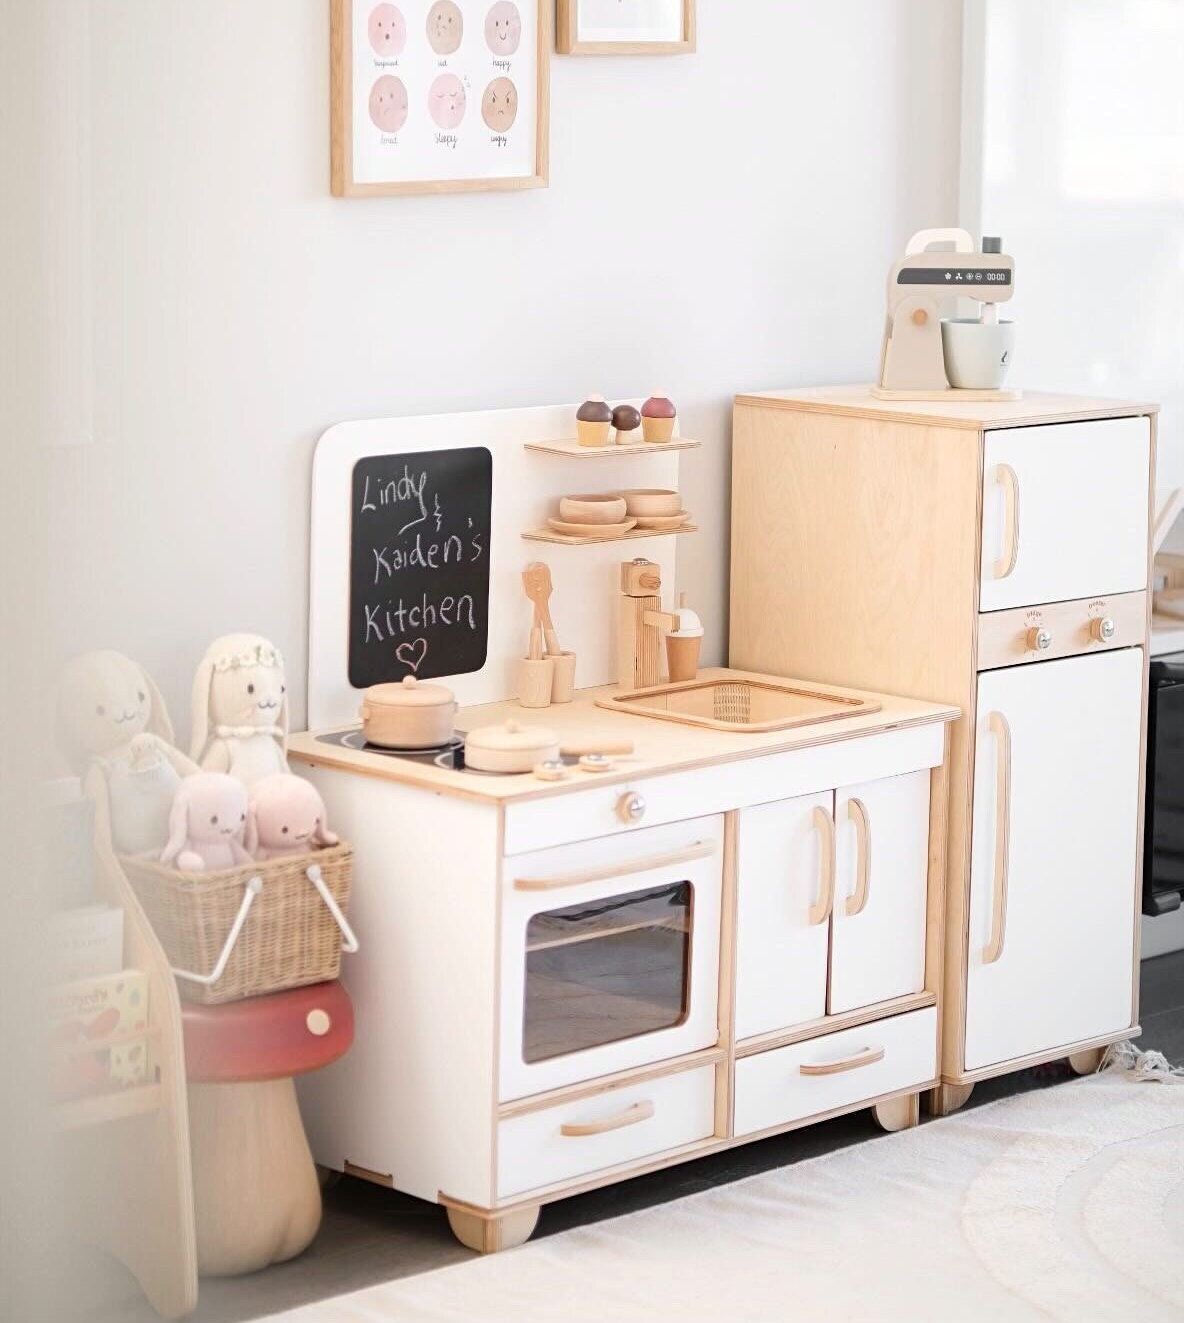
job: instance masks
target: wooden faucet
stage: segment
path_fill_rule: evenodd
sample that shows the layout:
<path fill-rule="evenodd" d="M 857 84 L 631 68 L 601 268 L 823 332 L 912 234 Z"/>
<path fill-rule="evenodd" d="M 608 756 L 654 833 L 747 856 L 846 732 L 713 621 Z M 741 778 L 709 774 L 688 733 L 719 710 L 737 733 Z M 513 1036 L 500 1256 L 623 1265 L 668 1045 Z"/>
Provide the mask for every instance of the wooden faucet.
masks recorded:
<path fill-rule="evenodd" d="M 652 687 L 661 681 L 661 636 L 679 627 L 679 616 L 661 610 L 661 568 L 643 557 L 621 564 L 621 594 L 618 631 L 618 685 L 628 689 Z"/>

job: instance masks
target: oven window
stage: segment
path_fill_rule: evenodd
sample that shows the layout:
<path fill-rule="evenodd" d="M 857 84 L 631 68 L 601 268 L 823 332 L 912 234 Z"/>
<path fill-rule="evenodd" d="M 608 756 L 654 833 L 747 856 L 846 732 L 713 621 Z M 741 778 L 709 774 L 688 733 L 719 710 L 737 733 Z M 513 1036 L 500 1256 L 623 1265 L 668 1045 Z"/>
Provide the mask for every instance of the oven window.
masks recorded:
<path fill-rule="evenodd" d="M 536 915 L 527 923 L 523 1055 L 525 1063 L 539 1062 L 676 1026 L 688 1015 L 693 887 L 688 881 L 632 892 Z"/>

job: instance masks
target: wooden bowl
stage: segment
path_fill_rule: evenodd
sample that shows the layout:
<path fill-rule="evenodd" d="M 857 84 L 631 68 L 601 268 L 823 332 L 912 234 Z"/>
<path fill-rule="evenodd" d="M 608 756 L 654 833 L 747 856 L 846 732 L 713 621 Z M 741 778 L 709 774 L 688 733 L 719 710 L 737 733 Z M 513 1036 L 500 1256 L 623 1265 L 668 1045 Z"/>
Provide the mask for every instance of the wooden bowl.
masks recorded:
<path fill-rule="evenodd" d="M 679 492 L 666 489 L 634 489 L 619 493 L 625 502 L 627 514 L 632 517 L 670 517 L 682 513 L 682 500 Z"/>
<path fill-rule="evenodd" d="M 559 515 L 563 521 L 569 523 L 598 525 L 605 524 L 617 524 L 625 520 L 627 512 L 625 499 L 619 495 L 595 495 L 591 494 L 562 497 L 559 504 Z"/>

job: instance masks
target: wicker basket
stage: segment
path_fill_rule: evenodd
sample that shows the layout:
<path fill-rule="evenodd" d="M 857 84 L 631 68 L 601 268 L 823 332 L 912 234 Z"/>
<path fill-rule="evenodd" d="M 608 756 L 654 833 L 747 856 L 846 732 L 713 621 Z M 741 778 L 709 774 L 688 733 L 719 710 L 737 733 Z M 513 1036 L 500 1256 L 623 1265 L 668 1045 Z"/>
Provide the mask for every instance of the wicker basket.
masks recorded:
<path fill-rule="evenodd" d="M 218 871 L 186 873 L 144 857 L 122 857 L 123 866 L 169 959 L 183 999 L 204 1004 L 216 1004 L 338 978 L 342 949 L 357 950 L 357 942 L 344 917 L 352 876 L 352 851 L 345 842 L 311 853 Z"/>

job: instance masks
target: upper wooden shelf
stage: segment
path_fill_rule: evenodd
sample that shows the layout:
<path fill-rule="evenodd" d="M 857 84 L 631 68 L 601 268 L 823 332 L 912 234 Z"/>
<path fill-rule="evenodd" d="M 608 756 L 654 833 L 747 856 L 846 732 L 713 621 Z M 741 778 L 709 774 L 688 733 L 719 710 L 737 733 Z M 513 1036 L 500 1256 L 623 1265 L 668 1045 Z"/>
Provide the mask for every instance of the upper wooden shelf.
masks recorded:
<path fill-rule="evenodd" d="M 590 531 L 588 535 L 575 536 L 563 534 L 549 528 L 542 528 L 523 532 L 522 537 L 527 540 L 551 543 L 561 545 L 581 546 L 631 540 L 642 538 L 674 536 L 697 532 L 699 527 L 688 522 L 676 528 L 663 530 L 635 528 L 623 534 L 612 536 L 597 536 Z M 596 526 L 589 525 L 590 530 Z"/>
<path fill-rule="evenodd" d="M 676 437 L 666 443 L 642 442 L 619 445 L 613 444 L 597 447 L 581 447 L 575 439 L 523 443 L 526 449 L 541 453 L 572 458 L 617 457 L 645 454 L 657 454 L 672 451 L 698 448 L 702 443 L 698 441 Z"/>

